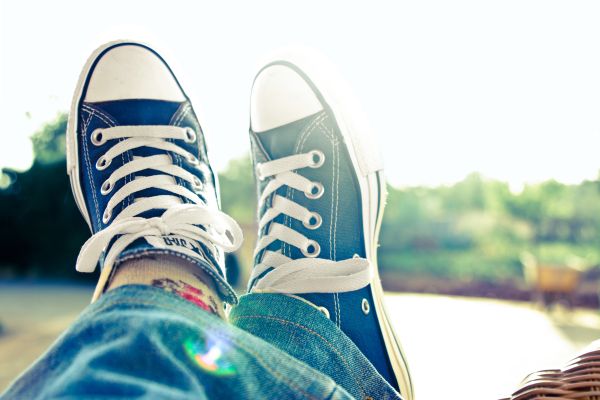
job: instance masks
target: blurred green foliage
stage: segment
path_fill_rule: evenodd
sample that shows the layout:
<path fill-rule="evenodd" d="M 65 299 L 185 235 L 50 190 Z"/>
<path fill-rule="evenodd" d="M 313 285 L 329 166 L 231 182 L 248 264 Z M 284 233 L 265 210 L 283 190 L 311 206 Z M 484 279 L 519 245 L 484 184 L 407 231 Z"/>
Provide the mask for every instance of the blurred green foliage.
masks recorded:
<path fill-rule="evenodd" d="M 388 188 L 389 196 L 380 239 L 380 256 L 383 269 L 410 274 L 427 274 L 446 278 L 492 281 L 521 278 L 521 255 L 526 251 L 533 253 L 542 264 L 563 264 L 576 255 L 589 267 L 600 262 L 600 182 L 587 181 L 577 185 L 566 185 L 553 181 L 527 186 L 519 193 L 512 193 L 506 183 L 485 179 L 474 173 L 461 182 L 449 187 L 400 189 Z"/>
<path fill-rule="evenodd" d="M 588 181 L 578 185 L 566 185 L 553 181 L 527 186 L 519 193 L 512 193 L 506 183 L 485 179 L 475 173 L 455 185 L 438 187 L 388 188 L 389 195 L 380 238 L 380 265 L 385 272 L 408 276 L 432 276 L 453 279 L 489 281 L 521 279 L 520 255 L 529 250 L 545 263 L 560 264 L 575 256 L 582 258 L 588 266 L 600 263 L 600 182 Z M 61 115 L 32 136 L 35 160 L 31 169 L 22 173 L 4 169 L 0 178 L 0 277 L 52 277 L 76 279 L 96 279 L 85 274 L 77 274 L 73 268 L 79 249 L 90 233 L 74 203 L 65 171 L 64 136 L 67 116 Z M 223 209 L 247 229 L 254 230 L 256 201 L 255 188 L 250 162 L 248 157 L 232 161 L 219 177 Z"/>
<path fill-rule="evenodd" d="M 256 208 L 255 183 L 252 169 L 249 158 L 247 157 L 230 161 L 225 172 L 219 175 L 220 194 L 223 209 L 226 212 L 239 223 L 247 226 L 253 224 L 255 220 Z"/>
<path fill-rule="evenodd" d="M 67 116 L 66 114 L 59 114 L 54 121 L 49 122 L 31 137 L 35 159 L 38 162 L 42 164 L 50 164 L 63 161 L 65 160 L 66 138 Z"/>

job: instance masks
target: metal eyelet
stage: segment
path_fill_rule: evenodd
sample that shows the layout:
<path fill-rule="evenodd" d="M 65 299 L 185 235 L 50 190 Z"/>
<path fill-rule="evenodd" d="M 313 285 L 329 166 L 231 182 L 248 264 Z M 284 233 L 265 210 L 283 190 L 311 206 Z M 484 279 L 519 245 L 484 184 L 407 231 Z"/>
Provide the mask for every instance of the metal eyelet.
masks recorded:
<path fill-rule="evenodd" d="M 320 246 L 317 242 L 313 240 L 309 240 L 305 247 L 301 249 L 302 254 L 306 257 L 311 258 L 317 257 L 320 253 Z"/>
<path fill-rule="evenodd" d="M 190 154 L 187 157 L 188 162 L 193 165 L 198 165 L 199 163 L 199 161 L 194 155 Z"/>
<path fill-rule="evenodd" d="M 316 308 L 321 312 L 329 319 L 330 319 L 330 314 L 327 308 L 322 306 L 320 306 Z"/>
<path fill-rule="evenodd" d="M 102 220 L 104 224 L 107 224 L 111 218 L 112 216 L 112 211 L 111 213 L 108 209 L 103 213 L 103 217 Z"/>
<path fill-rule="evenodd" d="M 313 182 L 313 186 L 311 188 L 309 192 L 305 192 L 305 196 L 310 199 L 317 199 L 321 197 L 323 195 L 324 191 L 324 187 L 321 183 L 317 182 Z"/>
<path fill-rule="evenodd" d="M 92 132 L 91 137 L 91 141 L 95 146 L 99 146 L 103 145 L 106 141 L 103 136 L 102 131 L 101 129 L 97 129 Z"/>
<path fill-rule="evenodd" d="M 195 131 L 191 128 L 186 128 L 185 132 L 186 136 L 185 142 L 186 141 L 187 143 L 191 143 L 195 142 L 197 137 Z"/>
<path fill-rule="evenodd" d="M 199 191 L 201 191 L 203 188 L 203 183 L 198 177 L 194 176 L 193 179 L 193 186 L 194 190 Z"/>
<path fill-rule="evenodd" d="M 109 180 L 105 180 L 101 187 L 101 194 L 105 195 L 111 192 L 113 188 L 112 182 Z"/>
<path fill-rule="evenodd" d="M 369 301 L 365 298 L 363 298 L 361 304 L 361 308 L 364 314 L 367 315 L 369 314 L 370 310 L 370 306 Z"/>
<path fill-rule="evenodd" d="M 104 156 L 102 156 L 97 160 L 96 165 L 96 169 L 100 171 L 105 169 L 110 165 L 112 161 L 111 159 L 108 159 Z"/>
<path fill-rule="evenodd" d="M 310 216 L 307 220 L 303 221 L 303 225 L 307 228 L 312 230 L 316 229 L 320 227 L 322 223 L 322 218 L 319 213 L 313 212 L 312 212 Z"/>
<path fill-rule="evenodd" d="M 321 167 L 324 163 L 325 159 L 325 156 L 323 152 L 319 150 L 313 150 L 308 153 L 311 155 L 312 159 L 312 165 L 308 165 L 312 168 L 317 168 Z"/>

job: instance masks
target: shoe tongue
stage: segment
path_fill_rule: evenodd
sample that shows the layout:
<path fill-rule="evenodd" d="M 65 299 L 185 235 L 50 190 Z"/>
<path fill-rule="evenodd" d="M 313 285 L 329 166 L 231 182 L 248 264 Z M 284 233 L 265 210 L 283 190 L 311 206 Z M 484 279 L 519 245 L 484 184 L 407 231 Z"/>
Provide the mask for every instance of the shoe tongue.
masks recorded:
<path fill-rule="evenodd" d="M 331 140 L 327 137 L 324 125 L 328 123 L 321 112 L 316 114 L 271 130 L 252 134 L 252 138 L 258 142 L 253 151 L 257 162 L 265 162 L 264 155 L 273 160 L 307 151 L 311 149 L 321 149 L 327 154 L 331 154 Z M 320 258 L 333 258 L 329 243 L 331 216 L 332 195 L 328 187 L 322 198 L 317 200 L 309 199 L 303 194 L 294 190 L 290 190 L 286 185 L 275 191 L 279 195 L 285 197 L 306 208 L 321 215 L 323 220 L 321 229 L 311 230 L 303 226 L 302 222 L 281 214 L 275 218 L 274 222 L 287 226 L 307 237 L 318 242 L 321 248 Z M 323 183 L 327 185 L 331 183 L 330 169 L 318 169 L 305 168 L 298 172 L 304 177 L 312 181 Z M 298 248 L 284 244 L 281 240 L 276 240 L 268 246 L 265 250 L 278 251 L 293 259 L 305 257 Z M 268 180 L 259 181 L 260 192 L 267 186 Z M 260 211 L 262 216 L 270 205 L 266 203 Z"/>
<path fill-rule="evenodd" d="M 115 119 L 119 125 L 170 125 L 173 117 L 177 110 L 182 106 L 182 102 L 175 102 L 159 100 L 143 99 L 129 99 L 127 100 L 119 100 L 94 103 L 94 106 L 104 111 Z"/>
<path fill-rule="evenodd" d="M 173 125 L 174 117 L 182 107 L 184 103 L 159 100 L 145 99 L 129 99 L 125 100 L 121 100 L 93 103 L 94 107 L 99 109 L 111 116 L 118 126 L 161 125 Z M 138 157 L 147 157 L 159 154 L 166 154 L 162 150 L 146 147 L 140 147 L 130 151 L 131 159 Z M 137 199 L 147 197 L 151 197 L 159 195 L 170 195 L 178 197 L 184 202 L 183 197 L 174 195 L 173 193 L 158 189 L 147 189 L 135 193 L 134 197 Z M 139 215 L 143 217 L 148 218 L 162 215 L 163 210 L 153 209 Z M 153 170 L 143 170 L 134 175 L 138 177 L 155 175 L 157 172 Z"/>
<path fill-rule="evenodd" d="M 297 153 L 297 145 L 301 134 L 304 132 L 304 128 L 315 118 L 315 114 L 310 116 L 264 132 L 255 133 L 255 137 L 260 143 L 270 159 L 273 160 L 292 155 Z"/>
<path fill-rule="evenodd" d="M 130 99 L 93 103 L 93 107 L 102 111 L 112 119 L 116 126 L 175 125 L 174 121 L 178 120 L 184 126 L 185 122 L 181 118 L 181 113 L 187 102 L 176 102 L 146 99 Z M 219 264 L 206 245 L 180 235 L 171 234 L 160 236 L 144 236 L 131 243 L 123 252 L 121 257 L 142 254 L 162 253 L 166 251 L 184 254 L 198 260 L 194 261 L 210 264 L 222 274 Z M 183 202 L 184 198 L 167 191 L 152 188 L 140 191 L 134 194 L 135 199 L 160 195 L 169 195 L 177 197 Z M 166 153 L 162 150 L 146 147 L 140 147 L 130 151 L 131 159 Z M 153 209 L 138 215 L 145 218 L 160 217 L 165 211 L 161 209 Z M 153 170 L 143 170 L 134 175 L 139 176 L 149 176 L 158 173 Z M 191 144 L 187 151 L 193 151 Z"/>

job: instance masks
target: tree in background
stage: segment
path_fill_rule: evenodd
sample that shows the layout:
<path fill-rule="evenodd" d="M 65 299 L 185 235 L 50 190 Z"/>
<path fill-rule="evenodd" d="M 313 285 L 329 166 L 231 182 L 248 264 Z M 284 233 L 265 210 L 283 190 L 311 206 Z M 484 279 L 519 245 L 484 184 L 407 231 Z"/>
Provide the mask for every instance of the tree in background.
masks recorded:
<path fill-rule="evenodd" d="M 32 140 L 35 159 L 31 168 L 27 172 L 3 171 L 10 178 L 11 184 L 0 192 L 0 276 L 7 277 L 22 276 L 85 279 L 85 274 L 76 274 L 74 267 L 76 258 L 80 248 L 89 235 L 89 230 L 79 213 L 72 197 L 68 179 L 66 175 L 65 148 L 66 115 L 59 115 L 55 120 L 46 125 L 32 136 Z"/>

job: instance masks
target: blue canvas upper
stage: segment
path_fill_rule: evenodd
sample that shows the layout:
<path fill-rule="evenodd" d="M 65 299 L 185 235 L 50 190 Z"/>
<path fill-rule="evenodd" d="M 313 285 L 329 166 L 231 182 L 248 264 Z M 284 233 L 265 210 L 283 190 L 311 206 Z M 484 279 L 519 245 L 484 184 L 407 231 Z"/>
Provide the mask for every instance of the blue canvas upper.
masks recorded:
<path fill-rule="evenodd" d="M 109 221 L 103 222 L 103 213 L 112 195 L 135 178 L 134 173 L 116 181 L 114 187 L 109 195 L 103 195 L 100 190 L 102 184 L 114 171 L 135 158 L 168 153 L 176 165 L 195 175 L 202 183 L 202 189 L 192 188 L 189 182 L 176 177 L 177 184 L 181 185 L 196 193 L 205 204 L 212 208 L 218 209 L 219 205 L 215 177 L 208 160 L 205 141 L 200 125 L 189 100 L 178 102 L 148 99 L 132 99 L 97 102 L 83 102 L 87 88 L 87 82 L 79 102 L 77 126 L 77 141 L 79 172 L 79 178 L 92 231 L 95 233 L 106 228 L 122 210 L 134 202 L 136 197 L 149 197 L 162 194 L 172 194 L 160 189 L 145 189 L 127 197 L 114 208 Z M 96 169 L 96 161 L 120 140 L 109 140 L 101 145 L 93 144 L 91 136 L 94 129 L 121 126 L 143 126 L 145 125 L 166 125 L 192 128 L 196 135 L 196 139 L 189 143 L 184 140 L 168 139 L 197 157 L 198 162 L 194 163 L 175 153 L 148 147 L 141 147 L 130 150 L 114 158 L 105 170 Z M 160 249 L 143 239 L 138 239 L 124 250 L 115 262 L 115 266 L 124 260 L 144 254 L 173 254 L 187 259 L 213 276 L 221 294 L 227 302 L 236 303 L 237 299 L 232 289 L 226 282 L 219 264 L 220 254 L 213 254 L 201 242 L 198 246 L 184 239 L 163 236 L 164 244 Z M 183 256 L 177 249 L 177 245 L 181 246 L 183 241 L 183 246 L 195 252 L 197 257 Z M 148 218 L 162 215 L 163 210 L 151 210 L 139 216 Z M 143 170 L 135 174 L 137 176 L 147 176 L 159 172 L 152 170 Z M 183 203 L 191 203 L 185 197 L 179 196 Z M 88 79 L 94 72 L 93 67 L 88 74 Z"/>
<path fill-rule="evenodd" d="M 324 185 L 324 195 L 318 199 L 309 199 L 301 192 L 283 185 L 276 193 L 286 197 L 322 216 L 322 224 L 318 229 L 310 230 L 299 221 L 281 214 L 273 221 L 285 225 L 318 242 L 322 250 L 318 257 L 337 261 L 351 258 L 355 255 L 366 257 L 362 225 L 362 202 L 358 181 L 347 149 L 332 112 L 326 107 L 323 111 L 297 121 L 263 132 L 250 132 L 254 165 L 290 155 L 316 150 L 323 151 L 326 162 L 319 168 L 305 168 L 300 172 L 304 177 Z M 359 348 L 372 363 L 381 375 L 394 387 L 398 386 L 387 355 L 374 306 L 370 285 L 356 291 L 341 293 L 310 293 L 297 295 L 316 305 L 327 309 L 331 319 Z M 293 259 L 304 258 L 302 252 L 297 248 L 278 240 L 264 250 L 279 251 Z M 259 211 L 259 219 L 271 205 L 272 195 Z M 370 311 L 365 314 L 361 307 L 364 298 L 369 302 Z M 258 192 L 262 192 L 267 182 L 256 179 Z M 267 234 L 270 224 L 260 231 L 258 236 Z M 260 280 L 260 276 L 248 284 L 250 289 Z M 260 262 L 263 251 L 256 255 L 255 264 Z"/>

